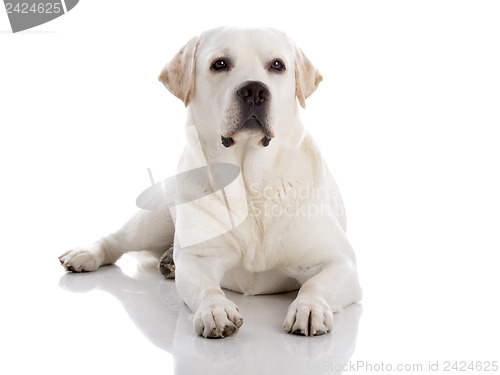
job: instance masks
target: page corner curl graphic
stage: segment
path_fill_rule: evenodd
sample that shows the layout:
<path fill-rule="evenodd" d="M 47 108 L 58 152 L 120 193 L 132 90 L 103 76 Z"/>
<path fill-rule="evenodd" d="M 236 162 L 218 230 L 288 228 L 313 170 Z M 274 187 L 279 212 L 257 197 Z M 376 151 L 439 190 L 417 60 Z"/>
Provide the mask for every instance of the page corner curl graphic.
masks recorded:
<path fill-rule="evenodd" d="M 63 15 L 71 10 L 78 4 L 79 0 L 4 0 L 4 3 L 11 27 L 13 33 L 19 32 L 25 30 L 35 27 L 53 20 Z"/>
<path fill-rule="evenodd" d="M 172 217 L 183 218 L 175 221 L 176 239 L 181 247 L 186 247 L 198 245 L 231 231 L 241 224 L 249 214 L 247 205 L 246 192 L 240 169 L 237 165 L 230 163 L 210 163 L 201 167 L 184 171 L 159 182 L 155 182 L 148 168 L 152 185 L 141 193 L 136 200 L 136 204 L 140 209 L 153 210 L 168 208 Z"/>

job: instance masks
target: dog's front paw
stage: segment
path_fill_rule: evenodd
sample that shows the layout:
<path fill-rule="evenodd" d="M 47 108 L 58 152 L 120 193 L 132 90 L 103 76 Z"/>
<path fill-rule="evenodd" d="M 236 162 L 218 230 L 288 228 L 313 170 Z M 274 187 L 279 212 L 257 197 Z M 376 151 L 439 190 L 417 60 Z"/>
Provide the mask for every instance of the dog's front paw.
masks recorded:
<path fill-rule="evenodd" d="M 331 308 L 324 299 L 320 298 L 300 297 L 299 295 L 289 307 L 287 315 L 284 324 L 284 330 L 290 333 L 307 336 L 316 336 L 328 333 L 333 329 L 333 312 Z"/>
<path fill-rule="evenodd" d="M 95 250 L 90 250 L 81 248 L 77 248 L 72 250 L 67 251 L 60 256 L 59 260 L 64 267 L 69 271 L 76 272 L 87 272 L 94 271 L 98 269 L 100 265 L 98 254 Z"/>
<path fill-rule="evenodd" d="M 225 298 L 221 298 L 202 305 L 195 314 L 194 319 L 194 324 L 196 333 L 207 338 L 223 338 L 236 333 L 243 323 L 243 319 L 236 305 L 232 302 Z"/>

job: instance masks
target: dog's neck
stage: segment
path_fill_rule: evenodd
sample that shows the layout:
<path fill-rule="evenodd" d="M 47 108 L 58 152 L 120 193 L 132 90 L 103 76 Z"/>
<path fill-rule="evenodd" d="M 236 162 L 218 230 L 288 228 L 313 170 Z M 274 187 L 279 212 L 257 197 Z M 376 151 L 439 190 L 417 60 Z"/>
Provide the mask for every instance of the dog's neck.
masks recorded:
<path fill-rule="evenodd" d="M 282 169 L 289 159 L 287 155 L 297 153 L 306 131 L 298 119 L 295 124 L 286 124 L 290 128 L 295 128 L 295 131 L 291 131 L 286 134 L 277 134 L 267 147 L 264 147 L 260 141 L 262 137 L 256 136 L 251 136 L 241 139 L 231 147 L 226 147 L 221 144 L 221 136 L 214 128 L 206 119 L 195 119 L 191 112 L 189 112 L 187 126 L 187 139 L 189 152 L 196 152 L 198 155 L 197 159 L 202 158 L 205 164 L 212 163 L 229 163 L 237 165 L 240 169 L 244 180 L 247 185 L 258 184 L 262 184 L 265 175 L 272 172 L 279 158 Z M 289 169 L 293 169 L 292 165 Z"/>

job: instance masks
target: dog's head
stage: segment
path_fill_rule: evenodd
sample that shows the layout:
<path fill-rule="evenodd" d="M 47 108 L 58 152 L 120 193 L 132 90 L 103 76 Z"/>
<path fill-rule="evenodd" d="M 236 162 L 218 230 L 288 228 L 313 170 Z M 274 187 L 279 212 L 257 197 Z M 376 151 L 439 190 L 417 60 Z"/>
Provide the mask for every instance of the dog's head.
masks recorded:
<path fill-rule="evenodd" d="M 233 146 L 239 139 L 252 137 L 262 146 L 267 147 L 271 139 L 277 135 L 286 133 L 286 126 L 296 118 L 297 101 L 305 108 L 305 99 L 314 92 L 323 78 L 318 71 L 301 51 L 281 32 L 271 29 L 218 28 L 205 32 L 199 37 L 192 38 L 163 69 L 159 77 L 160 81 L 177 97 L 183 101 L 186 107 L 191 104 L 191 109 L 195 122 L 201 122 L 210 128 L 210 133 L 217 133 L 225 147 Z"/>

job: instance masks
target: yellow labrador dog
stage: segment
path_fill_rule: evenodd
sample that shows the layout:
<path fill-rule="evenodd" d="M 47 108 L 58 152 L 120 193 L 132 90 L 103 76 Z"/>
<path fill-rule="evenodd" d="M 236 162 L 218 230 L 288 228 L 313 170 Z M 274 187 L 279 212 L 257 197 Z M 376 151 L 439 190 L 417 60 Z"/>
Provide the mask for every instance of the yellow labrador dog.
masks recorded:
<path fill-rule="evenodd" d="M 191 39 L 164 68 L 159 78 L 169 91 L 184 102 L 188 112 L 187 145 L 179 163 L 180 178 L 175 181 L 176 190 L 166 189 L 162 193 L 172 195 L 169 205 L 153 210 L 142 209 L 118 231 L 100 239 L 90 246 L 72 249 L 59 258 L 66 269 L 74 272 L 95 271 L 99 266 L 114 263 L 123 253 L 148 249 L 160 256 L 162 273 L 172 277 L 174 269 L 178 292 L 194 314 L 194 327 L 197 334 L 210 338 L 222 338 L 235 333 L 242 325 L 243 319 L 236 305 L 226 298 L 222 288 L 250 295 L 278 293 L 300 289 L 296 299 L 289 307 L 284 323 L 284 331 L 309 336 L 321 335 L 333 330 L 333 313 L 361 298 L 354 252 L 346 237 L 344 208 L 336 185 L 316 145 L 300 121 L 298 104 L 305 108 L 305 101 L 317 88 L 323 77 L 297 46 L 284 33 L 271 29 L 216 28 Z"/>

